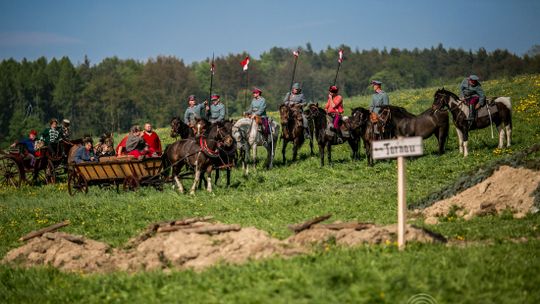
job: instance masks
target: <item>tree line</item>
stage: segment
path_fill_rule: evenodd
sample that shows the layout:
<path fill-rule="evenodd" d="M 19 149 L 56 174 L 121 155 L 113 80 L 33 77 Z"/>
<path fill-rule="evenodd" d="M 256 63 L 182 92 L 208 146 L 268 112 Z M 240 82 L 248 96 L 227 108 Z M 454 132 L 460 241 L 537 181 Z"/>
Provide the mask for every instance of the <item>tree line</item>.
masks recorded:
<path fill-rule="evenodd" d="M 87 58 L 81 63 L 73 64 L 68 57 L 47 59 L 43 56 L 34 61 L 7 59 L 0 62 L 0 143 L 7 143 L 25 134 L 31 129 L 44 129 L 50 117 L 70 119 L 75 136 L 90 134 L 95 136 L 107 131 L 120 132 L 128 130 L 131 125 L 148 121 L 157 126 L 167 126 L 172 116 L 182 116 L 187 106 L 187 97 L 194 93 L 200 101 L 208 98 L 210 87 L 210 58 L 189 64 L 174 56 L 160 56 L 143 62 L 130 59 L 122 60 L 116 57 L 107 58 L 97 64 L 91 64 Z M 476 51 L 450 48 L 445 48 L 441 45 L 427 49 L 353 50 L 345 45 L 315 52 L 309 43 L 300 49 L 295 80 L 301 83 L 308 101 L 322 102 L 326 99 L 328 86 L 332 84 L 338 63 L 338 49 L 344 50 L 344 59 L 337 82 L 344 97 L 370 93 L 369 80 L 376 79 L 383 81 L 385 90 L 389 91 L 408 88 L 417 88 L 453 82 L 457 85 L 462 78 L 472 73 L 479 75 L 483 80 L 513 76 L 519 74 L 540 72 L 540 54 L 527 54 L 521 57 L 501 49 L 489 52 L 482 48 Z M 247 77 L 249 72 L 249 87 L 256 86 L 261 88 L 271 110 L 275 110 L 290 87 L 294 58 L 291 49 L 275 47 L 261 54 L 259 58 L 250 58 L 248 73 L 243 71 L 240 62 L 250 54 L 244 53 L 221 56 L 215 59 L 215 74 L 213 80 L 213 92 L 219 93 L 226 104 L 229 115 L 240 115 L 250 101 L 250 94 L 246 94 Z"/>

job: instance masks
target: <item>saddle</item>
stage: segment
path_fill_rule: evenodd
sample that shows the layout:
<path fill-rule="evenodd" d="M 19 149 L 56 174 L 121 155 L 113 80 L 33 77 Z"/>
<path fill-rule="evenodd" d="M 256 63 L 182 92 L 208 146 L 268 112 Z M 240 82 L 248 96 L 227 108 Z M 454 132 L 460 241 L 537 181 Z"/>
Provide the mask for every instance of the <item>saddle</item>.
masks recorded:
<path fill-rule="evenodd" d="M 490 112 L 492 116 L 495 112 L 498 112 L 498 109 L 495 103 L 496 102 L 488 102 L 486 99 L 486 104 L 478 109 L 477 112 L 477 118 L 485 117 L 489 115 Z M 488 111 L 488 107 L 489 109 L 489 114 Z"/>

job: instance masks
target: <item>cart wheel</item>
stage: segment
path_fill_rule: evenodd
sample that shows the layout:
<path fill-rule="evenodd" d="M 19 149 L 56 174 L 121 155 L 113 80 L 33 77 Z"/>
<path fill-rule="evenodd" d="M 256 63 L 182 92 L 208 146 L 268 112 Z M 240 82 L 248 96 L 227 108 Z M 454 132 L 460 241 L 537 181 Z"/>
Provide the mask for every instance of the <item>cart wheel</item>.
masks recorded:
<path fill-rule="evenodd" d="M 68 191 L 71 196 L 75 195 L 75 193 L 79 192 L 88 193 L 88 185 L 86 181 L 83 177 L 76 173 L 73 173 L 68 176 Z"/>
<path fill-rule="evenodd" d="M 8 186 L 19 187 L 24 179 L 21 171 L 19 166 L 15 160 L 9 157 L 5 157 L 0 159 L 0 186 Z"/>
<path fill-rule="evenodd" d="M 124 180 L 123 185 L 123 190 L 126 191 L 136 191 L 139 186 L 139 182 L 135 177 L 131 176 L 127 176 Z"/>
<path fill-rule="evenodd" d="M 46 184 L 55 184 L 56 182 L 56 174 L 54 165 L 51 159 L 48 159 L 47 163 L 47 167 L 45 169 L 45 178 Z"/>

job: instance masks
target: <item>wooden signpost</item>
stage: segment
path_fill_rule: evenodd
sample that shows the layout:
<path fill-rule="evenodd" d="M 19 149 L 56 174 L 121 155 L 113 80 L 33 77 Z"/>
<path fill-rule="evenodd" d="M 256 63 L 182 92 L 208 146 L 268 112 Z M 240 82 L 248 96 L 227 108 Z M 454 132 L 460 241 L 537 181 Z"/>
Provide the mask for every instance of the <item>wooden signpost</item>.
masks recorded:
<path fill-rule="evenodd" d="M 423 155 L 423 150 L 422 137 L 399 137 L 398 139 L 392 140 L 373 141 L 372 150 L 373 159 L 380 159 L 397 158 L 398 169 L 398 246 L 400 250 L 403 250 L 405 246 L 406 214 L 406 183 L 405 172 L 406 168 L 405 157 Z"/>

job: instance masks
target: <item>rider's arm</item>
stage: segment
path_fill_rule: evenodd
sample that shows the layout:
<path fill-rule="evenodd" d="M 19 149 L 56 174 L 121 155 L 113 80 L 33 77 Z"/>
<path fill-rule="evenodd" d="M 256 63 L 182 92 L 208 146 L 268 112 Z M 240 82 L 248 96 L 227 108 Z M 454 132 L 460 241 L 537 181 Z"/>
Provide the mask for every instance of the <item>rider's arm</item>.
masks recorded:
<path fill-rule="evenodd" d="M 341 96 L 339 95 L 335 97 L 338 97 L 333 100 L 333 108 L 336 109 L 341 105 L 343 100 Z"/>
<path fill-rule="evenodd" d="M 224 106 L 220 107 L 219 112 L 219 114 L 217 120 L 219 121 L 223 121 L 225 117 L 225 108 Z"/>
<path fill-rule="evenodd" d="M 485 102 L 486 97 L 484 92 L 481 86 L 479 84 L 476 88 L 476 91 L 479 97 L 479 105 L 482 106 L 486 103 Z"/>

